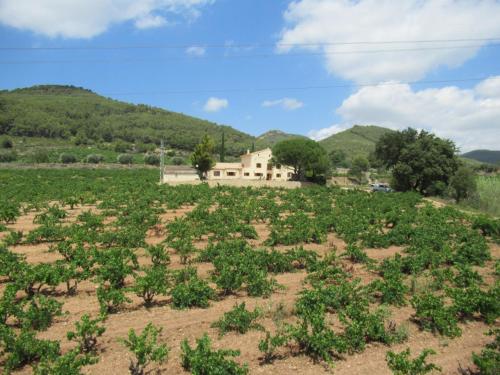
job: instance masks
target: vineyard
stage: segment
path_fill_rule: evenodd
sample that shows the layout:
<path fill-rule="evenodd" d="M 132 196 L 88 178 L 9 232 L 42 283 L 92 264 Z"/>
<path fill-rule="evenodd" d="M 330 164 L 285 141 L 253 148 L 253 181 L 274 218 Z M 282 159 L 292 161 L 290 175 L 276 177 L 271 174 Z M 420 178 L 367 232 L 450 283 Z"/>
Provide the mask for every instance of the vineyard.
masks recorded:
<path fill-rule="evenodd" d="M 147 373 L 238 374 L 322 374 L 423 374 L 427 373 L 464 374 L 498 374 L 500 363 L 500 220 L 484 216 L 473 216 L 449 207 L 435 207 L 415 193 L 383 194 L 319 187 L 291 190 L 196 186 L 158 186 L 155 170 L 67 170 L 0 170 L 0 369 L 6 374 L 143 374 Z"/>

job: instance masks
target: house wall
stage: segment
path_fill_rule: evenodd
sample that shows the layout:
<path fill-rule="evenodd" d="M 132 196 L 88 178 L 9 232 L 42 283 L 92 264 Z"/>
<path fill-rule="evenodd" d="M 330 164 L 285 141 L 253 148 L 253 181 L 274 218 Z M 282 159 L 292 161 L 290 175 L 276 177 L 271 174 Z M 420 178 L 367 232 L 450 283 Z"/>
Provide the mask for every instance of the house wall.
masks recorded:
<path fill-rule="evenodd" d="M 198 175 L 196 174 L 176 173 L 165 173 L 163 178 L 163 182 L 165 183 L 174 182 L 185 182 L 200 181 Z"/>

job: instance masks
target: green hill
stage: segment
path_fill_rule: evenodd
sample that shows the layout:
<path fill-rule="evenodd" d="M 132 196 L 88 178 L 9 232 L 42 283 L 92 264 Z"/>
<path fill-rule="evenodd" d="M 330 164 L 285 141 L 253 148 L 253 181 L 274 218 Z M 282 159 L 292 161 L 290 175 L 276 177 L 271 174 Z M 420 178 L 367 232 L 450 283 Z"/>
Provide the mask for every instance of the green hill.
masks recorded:
<path fill-rule="evenodd" d="M 158 143 L 163 138 L 169 147 L 181 150 L 191 151 L 204 134 L 208 134 L 220 143 L 222 130 L 225 134 L 226 151 L 230 155 L 238 155 L 251 146 L 256 138 L 227 126 L 223 126 L 179 113 L 144 105 L 135 105 L 103 97 L 85 89 L 72 86 L 44 85 L 8 91 L 0 91 L 0 135 L 5 134 L 17 137 L 40 137 L 54 140 L 66 140 L 70 143 L 91 143 L 125 141 L 125 142 Z"/>
<path fill-rule="evenodd" d="M 368 157 L 369 154 L 374 151 L 376 142 L 380 139 L 381 136 L 393 130 L 376 126 L 366 126 L 356 125 L 351 128 L 333 135 L 320 141 L 320 144 L 326 149 L 328 153 L 334 150 L 342 150 L 346 155 L 348 160 L 351 160 L 359 156 Z"/>
<path fill-rule="evenodd" d="M 281 141 L 296 138 L 307 138 L 301 135 L 291 134 L 286 133 L 279 130 L 271 130 L 257 137 L 255 144 L 256 149 L 262 149 L 268 147 L 273 147 L 277 143 Z"/>
<path fill-rule="evenodd" d="M 500 164 L 500 151 L 484 150 L 475 150 L 466 153 L 462 155 L 461 156 L 465 158 L 475 160 L 483 163 L 496 164 Z"/>

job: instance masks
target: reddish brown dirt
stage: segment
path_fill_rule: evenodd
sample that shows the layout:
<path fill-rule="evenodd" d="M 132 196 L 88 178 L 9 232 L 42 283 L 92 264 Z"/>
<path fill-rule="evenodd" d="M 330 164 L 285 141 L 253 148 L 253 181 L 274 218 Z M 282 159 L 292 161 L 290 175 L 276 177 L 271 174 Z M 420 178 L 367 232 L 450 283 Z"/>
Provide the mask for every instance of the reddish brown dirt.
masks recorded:
<path fill-rule="evenodd" d="M 430 359 L 442 368 L 444 374 L 458 374 L 459 363 L 464 367 L 472 366 L 470 357 L 473 351 L 477 352 L 492 339 L 484 335 L 488 327 L 481 322 L 471 322 L 462 326 L 463 336 L 451 340 L 420 331 L 410 320 L 413 309 L 408 306 L 401 308 L 391 308 L 391 319 L 408 327 L 409 341 L 390 348 L 380 344 L 369 344 L 363 353 L 348 356 L 335 362 L 334 366 L 330 368 L 321 363 L 315 363 L 308 357 L 294 354 L 294 348 L 284 348 L 280 352 L 284 357 L 271 364 L 261 365 L 258 344 L 263 337 L 263 332 L 252 331 L 244 335 L 231 333 L 219 339 L 216 329 L 211 328 L 211 324 L 232 308 L 237 303 L 246 302 L 248 308 L 260 307 L 265 313 L 259 322 L 268 330 L 274 331 L 273 312 L 280 303 L 288 314 L 284 319 L 290 321 L 297 293 L 303 289 L 304 271 L 275 276 L 277 280 L 285 289 L 275 293 L 268 299 L 248 297 L 244 292 L 214 302 L 206 309 L 174 310 L 169 303 L 169 297 L 159 297 L 158 302 L 154 307 L 146 309 L 138 297 L 128 294 L 133 301 L 118 313 L 110 315 L 105 324 L 107 330 L 100 341 L 99 350 L 100 360 L 97 364 L 84 368 L 84 374 L 124 374 L 128 373 L 129 355 L 126 349 L 117 342 L 118 338 L 126 336 L 129 329 L 142 330 L 150 321 L 163 329 L 161 341 L 167 343 L 171 349 L 168 362 L 156 368 L 163 374 L 185 374 L 180 364 L 180 342 L 187 338 L 192 345 L 195 339 L 202 336 L 205 331 L 211 336 L 214 348 L 228 348 L 241 350 L 241 355 L 236 360 L 240 363 L 248 363 L 251 374 L 288 375 L 292 373 L 313 375 L 320 374 L 390 374 L 385 361 L 387 350 L 400 351 L 410 347 L 414 355 L 424 348 L 432 348 L 438 353 Z M 73 324 L 85 313 L 97 316 L 99 307 L 95 293 L 97 287 L 91 282 L 84 282 L 79 285 L 77 295 L 56 297 L 65 303 L 63 309 L 67 314 L 56 319 L 55 324 L 47 331 L 40 334 L 41 338 L 61 340 L 63 353 L 75 346 L 65 339 L 66 332 L 73 328 Z M 51 262 L 59 258 L 56 254 L 47 252 L 49 244 L 15 246 L 11 250 L 26 255 L 29 262 Z M 160 215 L 162 228 L 149 230 L 147 244 L 161 243 L 166 237 L 165 224 L 191 211 L 194 207 L 183 207 Z M 324 244 L 303 244 L 305 249 L 316 251 L 323 256 L 336 248 L 339 255 L 345 250 L 345 242 L 331 233 Z M 365 285 L 377 277 L 364 266 L 343 261 Z M 398 246 L 385 249 L 366 249 L 366 253 L 377 262 L 402 251 Z M 35 213 L 28 213 L 9 228 L 26 232 L 34 228 L 32 221 Z M 257 240 L 250 241 L 253 246 L 262 246 L 270 231 L 267 224 L 253 223 L 259 236 Z M 201 277 L 208 277 L 213 267 L 209 264 L 195 264 Z M 178 255 L 171 252 L 171 269 L 182 268 Z M 70 214 L 68 221 L 72 220 L 86 208 L 82 206 Z M 492 244 L 492 252 L 497 259 L 500 255 L 500 246 Z M 138 250 L 140 264 L 147 263 L 144 251 Z M 491 272 L 494 262 L 488 262 L 488 282 L 492 282 Z M 33 371 L 26 366 L 18 374 L 29 374 Z M 208 243 L 204 240 L 195 244 L 202 249 Z M 278 246 L 278 250 L 286 250 L 295 246 Z M 61 285 L 57 291 L 65 290 Z"/>

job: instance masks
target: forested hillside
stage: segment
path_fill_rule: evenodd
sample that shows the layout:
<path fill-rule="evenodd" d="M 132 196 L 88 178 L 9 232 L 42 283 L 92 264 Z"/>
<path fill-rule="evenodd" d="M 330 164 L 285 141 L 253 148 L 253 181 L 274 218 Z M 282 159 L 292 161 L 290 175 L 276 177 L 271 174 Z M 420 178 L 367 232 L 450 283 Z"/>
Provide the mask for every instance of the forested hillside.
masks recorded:
<path fill-rule="evenodd" d="M 462 157 L 474 160 L 485 163 L 496 164 L 500 164 L 500 151 L 484 150 L 475 150 L 466 153 L 462 155 Z"/>
<path fill-rule="evenodd" d="M 320 141 L 320 143 L 326 150 L 328 152 L 335 150 L 339 150 L 344 152 L 348 159 L 352 160 L 356 157 L 361 156 L 367 158 L 370 153 L 375 150 L 375 145 L 382 135 L 392 130 L 377 126 L 364 126 L 356 125 L 351 128 L 333 135 Z"/>
<path fill-rule="evenodd" d="M 164 138 L 168 147 L 184 150 L 192 150 L 206 132 L 219 143 L 223 130 L 225 134 L 225 146 L 228 154 L 237 155 L 251 146 L 256 138 L 227 126 L 222 126 L 186 115 L 144 105 L 135 105 L 114 100 L 100 96 L 86 89 L 69 86 L 46 85 L 8 91 L 0 91 L 0 133 L 15 136 L 38 137 L 73 140 L 79 143 L 92 142 L 114 142 L 120 140 L 128 142 L 157 143 Z"/>

